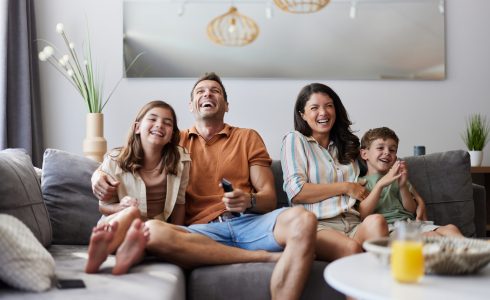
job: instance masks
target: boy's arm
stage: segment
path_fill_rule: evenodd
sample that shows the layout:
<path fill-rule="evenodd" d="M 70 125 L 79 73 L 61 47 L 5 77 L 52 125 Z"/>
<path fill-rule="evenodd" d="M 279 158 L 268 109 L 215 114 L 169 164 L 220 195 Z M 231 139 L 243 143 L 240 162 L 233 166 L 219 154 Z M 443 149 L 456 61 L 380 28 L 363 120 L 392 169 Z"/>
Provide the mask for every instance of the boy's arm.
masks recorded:
<path fill-rule="evenodd" d="M 414 195 L 410 192 L 408 186 L 403 186 L 405 187 L 400 187 L 400 194 L 402 202 L 403 207 L 408 211 L 414 214 L 417 208 L 417 203 L 414 199 Z"/>
<path fill-rule="evenodd" d="M 402 176 L 399 179 L 400 196 L 401 198 L 403 207 L 408 211 L 414 214 L 417 208 L 417 202 L 414 201 L 414 196 L 410 190 L 409 191 L 408 178 L 408 171 L 406 166 L 404 162 L 400 164 L 400 167 Z"/>
<path fill-rule="evenodd" d="M 359 209 L 360 214 L 362 220 L 367 216 L 373 212 L 379 200 L 381 193 L 384 188 L 392 183 L 403 175 L 400 168 L 400 163 L 401 162 L 397 161 L 388 172 L 388 173 L 383 176 L 375 185 L 369 194 L 364 200 L 360 202 Z"/>
<path fill-rule="evenodd" d="M 414 197 L 414 201 L 417 203 L 416 214 L 416 220 L 425 221 L 427 220 L 426 209 L 425 203 L 423 199 L 414 188 L 412 185 L 412 193 Z"/>
<path fill-rule="evenodd" d="M 384 187 L 379 184 L 380 180 L 373 188 L 369 194 L 364 200 L 360 202 L 359 208 L 359 212 L 362 220 L 373 212 L 379 200 L 382 190 Z"/>

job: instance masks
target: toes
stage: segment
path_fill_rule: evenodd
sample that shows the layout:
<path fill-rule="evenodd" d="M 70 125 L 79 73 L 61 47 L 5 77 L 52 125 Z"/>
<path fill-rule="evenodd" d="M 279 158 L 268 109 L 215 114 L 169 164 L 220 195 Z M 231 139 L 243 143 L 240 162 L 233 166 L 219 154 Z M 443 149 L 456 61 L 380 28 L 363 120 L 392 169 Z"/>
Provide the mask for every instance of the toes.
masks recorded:
<path fill-rule="evenodd" d="M 110 231 L 116 231 L 118 227 L 119 224 L 118 221 L 115 221 L 111 223 L 110 226 Z"/>

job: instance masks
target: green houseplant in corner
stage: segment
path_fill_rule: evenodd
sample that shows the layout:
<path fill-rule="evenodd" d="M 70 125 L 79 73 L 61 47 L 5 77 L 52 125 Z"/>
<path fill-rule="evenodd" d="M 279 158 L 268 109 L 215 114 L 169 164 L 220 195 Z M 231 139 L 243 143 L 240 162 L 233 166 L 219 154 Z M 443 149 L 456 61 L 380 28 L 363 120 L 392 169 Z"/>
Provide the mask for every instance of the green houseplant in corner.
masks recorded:
<path fill-rule="evenodd" d="M 482 162 L 483 158 L 483 150 L 488 141 L 489 136 L 490 128 L 485 117 L 480 114 L 473 114 L 468 117 L 466 131 L 463 133 L 462 138 L 466 145 L 471 158 L 471 166 L 480 166 Z"/>

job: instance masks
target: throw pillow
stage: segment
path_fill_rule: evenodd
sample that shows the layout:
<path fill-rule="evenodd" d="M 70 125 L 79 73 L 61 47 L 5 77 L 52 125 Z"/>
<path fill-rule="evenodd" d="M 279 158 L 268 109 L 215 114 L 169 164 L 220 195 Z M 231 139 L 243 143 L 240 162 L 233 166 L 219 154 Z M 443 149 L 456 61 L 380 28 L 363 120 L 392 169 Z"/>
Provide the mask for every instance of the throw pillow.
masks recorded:
<path fill-rule="evenodd" d="M 30 158 L 25 152 L 19 149 L 7 149 L 0 151 L 0 172 L 1 176 L 0 185 L 0 213 L 5 213 L 14 216 L 22 221 L 33 233 L 36 237 L 45 247 L 51 245 L 52 233 L 48 213 L 42 197 L 40 185 Z"/>
<path fill-rule="evenodd" d="M 408 165 L 409 175 L 409 179 L 426 203 L 428 219 L 439 225 L 453 224 L 457 226 L 465 236 L 474 236 L 475 233 L 473 193 L 469 154 L 465 151 L 461 150 L 455 150 L 425 155 L 405 158 Z"/>
<path fill-rule="evenodd" d="M 55 274 L 55 264 L 53 258 L 49 253 L 40 243 L 26 225 L 16 218 L 10 215 L 0 213 L 0 279 L 12 287 L 24 290 L 37 292 L 44 291 L 50 288 Z"/>
<path fill-rule="evenodd" d="M 99 163 L 95 161 L 82 156 L 55 149 L 47 149 L 44 154 L 43 162 L 42 185 L 41 183 L 42 192 L 49 214 L 53 231 L 53 244 L 67 244 L 86 245 L 89 241 L 93 226 L 95 226 L 101 215 L 98 208 L 98 201 L 92 193 L 90 177 L 99 165 Z"/>

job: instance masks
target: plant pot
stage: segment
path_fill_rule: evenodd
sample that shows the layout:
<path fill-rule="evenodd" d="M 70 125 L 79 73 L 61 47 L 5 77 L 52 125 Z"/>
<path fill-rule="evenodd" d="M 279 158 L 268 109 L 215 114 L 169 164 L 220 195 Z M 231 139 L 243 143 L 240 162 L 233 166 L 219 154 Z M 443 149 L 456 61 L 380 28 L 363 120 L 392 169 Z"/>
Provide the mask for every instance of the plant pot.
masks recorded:
<path fill-rule="evenodd" d="M 86 117 L 86 136 L 83 142 L 83 152 L 85 156 L 99 162 L 102 162 L 104 154 L 107 152 L 107 143 L 105 138 L 103 136 L 104 126 L 103 113 L 88 113 Z"/>
<path fill-rule="evenodd" d="M 471 166 L 474 167 L 481 166 L 483 158 L 483 151 L 468 151 L 470 155 Z"/>

